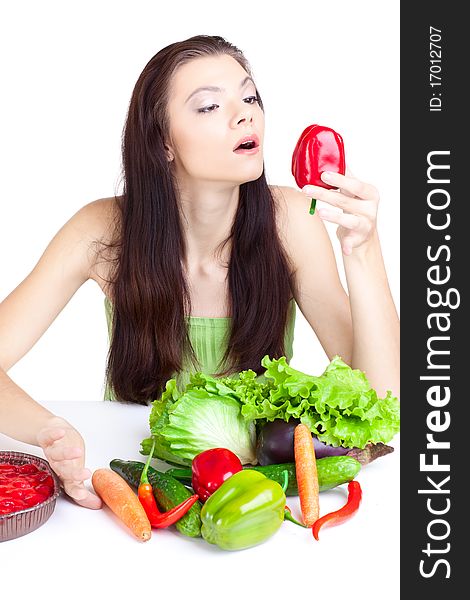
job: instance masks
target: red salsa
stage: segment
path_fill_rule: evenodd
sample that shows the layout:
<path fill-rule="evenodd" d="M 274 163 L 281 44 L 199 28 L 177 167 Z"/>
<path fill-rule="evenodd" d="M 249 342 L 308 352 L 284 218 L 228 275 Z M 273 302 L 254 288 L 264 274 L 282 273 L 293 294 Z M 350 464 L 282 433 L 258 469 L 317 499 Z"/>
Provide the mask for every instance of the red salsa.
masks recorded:
<path fill-rule="evenodd" d="M 20 465 L 0 462 L 0 516 L 20 511 L 34 506 L 44 501 L 52 495 L 54 491 L 54 480 L 50 473 L 42 469 L 31 463 Z"/>

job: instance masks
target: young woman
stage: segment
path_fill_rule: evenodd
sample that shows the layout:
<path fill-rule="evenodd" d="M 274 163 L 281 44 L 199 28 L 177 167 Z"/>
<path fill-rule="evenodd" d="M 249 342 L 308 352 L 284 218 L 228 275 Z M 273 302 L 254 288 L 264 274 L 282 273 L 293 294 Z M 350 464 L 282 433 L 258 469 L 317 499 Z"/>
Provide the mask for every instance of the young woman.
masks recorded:
<path fill-rule="evenodd" d="M 323 173 L 324 180 L 339 188 L 339 192 L 308 185 L 301 191 L 266 184 L 263 159 L 264 117 L 262 101 L 243 54 L 219 36 L 196 36 L 162 49 L 149 62 L 138 79 L 131 99 L 123 139 L 123 196 L 100 199 L 83 206 L 56 234 L 30 275 L 0 304 L 0 419 L 2 432 L 24 442 L 39 445 L 64 484 L 65 491 L 81 505 L 96 509 L 101 503 L 83 484 L 91 474 L 85 467 L 84 440 L 71 424 L 40 406 L 7 376 L 8 370 L 34 345 L 79 287 L 91 277 L 104 291 L 110 336 L 106 398 L 143 404 L 158 397 L 169 378 L 177 374 L 183 384 L 191 370 L 199 369 L 219 375 L 250 368 L 261 374 L 260 360 L 266 354 L 291 358 L 295 304 L 299 307 L 330 358 L 338 353 L 350 366 L 364 370 L 378 394 L 399 393 L 399 322 L 386 277 L 376 226 L 379 196 L 376 188 L 347 175 Z M 337 224 L 349 294 L 341 285 L 332 246 L 323 219 Z M 318 209 L 313 216 L 308 213 L 311 196 L 341 210 Z"/>

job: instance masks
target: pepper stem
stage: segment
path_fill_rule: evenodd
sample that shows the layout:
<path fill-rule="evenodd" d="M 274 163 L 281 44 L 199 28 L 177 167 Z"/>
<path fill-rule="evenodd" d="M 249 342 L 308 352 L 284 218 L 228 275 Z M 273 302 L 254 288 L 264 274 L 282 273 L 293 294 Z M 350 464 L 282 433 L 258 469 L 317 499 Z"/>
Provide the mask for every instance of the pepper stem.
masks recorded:
<path fill-rule="evenodd" d="M 284 512 L 284 519 L 292 522 L 304 528 L 308 528 L 307 526 L 302 523 L 301 523 L 294 518 L 291 513 L 289 508 L 286 505 Z"/>
<path fill-rule="evenodd" d="M 283 480 L 282 486 L 281 486 L 285 494 L 288 486 L 288 472 L 287 470 L 283 470 L 282 472 Z"/>
<path fill-rule="evenodd" d="M 297 521 L 292 515 L 288 506 L 286 506 L 284 512 L 284 519 L 292 522 L 300 526 L 305 527 L 307 527 L 305 525 Z M 283 481 L 282 486 L 281 486 L 285 494 L 288 486 L 289 477 L 288 479 L 288 471 L 283 469 L 282 473 Z"/>
<path fill-rule="evenodd" d="M 155 446 L 155 439 L 152 435 L 152 445 L 150 453 L 143 470 L 141 474 L 140 484 L 144 483 L 147 484 L 149 483 L 147 474 L 149 466 L 150 466 L 151 459 L 153 458 L 153 454 Z"/>
<path fill-rule="evenodd" d="M 315 213 L 316 203 L 316 199 L 314 198 L 312 198 L 310 207 L 309 212 L 309 214 L 313 215 Z"/>

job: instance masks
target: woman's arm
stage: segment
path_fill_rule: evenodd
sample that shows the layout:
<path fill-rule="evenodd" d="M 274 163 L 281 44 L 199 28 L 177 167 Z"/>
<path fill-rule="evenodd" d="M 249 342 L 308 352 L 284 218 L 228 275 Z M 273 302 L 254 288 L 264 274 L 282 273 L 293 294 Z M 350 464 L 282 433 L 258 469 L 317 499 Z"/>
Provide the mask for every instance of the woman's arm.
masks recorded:
<path fill-rule="evenodd" d="M 82 284 L 89 279 L 93 256 L 90 245 L 99 236 L 100 218 L 103 208 L 99 200 L 82 207 L 56 234 L 32 271 L 0 304 L 0 425 L 2 433 L 25 443 L 41 446 L 52 467 L 63 481 L 66 492 L 82 505 L 94 508 L 100 507 L 100 500 L 83 486 L 83 481 L 91 476 L 84 467 L 84 443 L 79 433 L 65 420 L 54 415 L 34 400 L 7 375 L 8 370 L 22 358 L 40 338 Z"/>
<path fill-rule="evenodd" d="M 83 482 L 91 477 L 91 472 L 84 468 L 84 442 L 79 432 L 75 430 L 71 424 L 64 419 L 55 415 L 35 401 L 7 375 L 4 369 L 0 367 L 0 414 L 1 432 L 8 436 L 32 445 L 40 446 L 43 450 L 46 458 L 63 483 L 66 493 L 78 503 L 89 508 L 99 508 L 101 503 L 98 497 L 88 491 L 84 486 Z"/>
<path fill-rule="evenodd" d="M 338 236 L 347 253 L 349 244 L 353 251 L 343 256 L 348 290 L 347 295 L 341 283 L 331 242 L 318 210 L 313 216 L 308 213 L 311 196 L 324 201 L 326 189 L 308 185 L 312 190 L 303 189 L 303 193 L 288 187 L 281 188 L 281 195 L 284 200 L 280 228 L 286 248 L 295 268 L 296 289 L 294 295 L 301 311 L 315 332 L 329 359 L 338 353 L 346 363 L 365 372 L 372 386 L 383 397 L 389 389 L 395 395 L 399 395 L 399 322 L 388 283 L 375 224 L 376 205 L 366 207 L 374 217 L 367 221 L 367 235 L 354 233 L 356 237 L 352 241 L 350 229 L 338 230 Z M 330 191 L 330 195 L 339 196 L 338 192 Z M 324 220 L 333 220 L 328 213 Z"/>
<path fill-rule="evenodd" d="M 369 380 L 380 396 L 384 396 L 389 389 L 398 397 L 400 393 L 400 330 L 398 317 L 389 286 L 382 255 L 377 230 L 364 245 L 353 249 L 352 254 L 343 256 L 350 301 L 353 327 L 353 341 L 352 360 L 354 365 L 366 365 L 362 368 L 368 375 Z"/>

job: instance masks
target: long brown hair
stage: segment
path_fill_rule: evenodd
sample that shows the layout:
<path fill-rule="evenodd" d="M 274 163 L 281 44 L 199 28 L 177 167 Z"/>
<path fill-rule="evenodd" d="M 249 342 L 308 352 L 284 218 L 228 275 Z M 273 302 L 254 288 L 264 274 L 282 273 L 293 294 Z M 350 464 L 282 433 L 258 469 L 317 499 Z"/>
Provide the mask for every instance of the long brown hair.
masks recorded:
<path fill-rule="evenodd" d="M 122 139 L 123 194 L 115 199 L 119 208 L 114 240 L 105 247 L 117 248 L 111 278 L 113 294 L 113 315 L 106 373 L 108 383 L 117 400 L 145 404 L 160 396 L 168 379 L 181 370 L 186 358 L 200 368 L 189 338 L 186 316 L 191 314 L 189 287 L 183 269 L 186 252 L 177 191 L 165 145 L 169 130 L 167 107 L 168 91 L 172 76 L 178 67 L 194 58 L 229 54 L 251 75 L 250 66 L 239 49 L 219 36 L 198 35 L 163 48 L 147 64 L 139 77 L 132 94 Z M 274 198 L 268 186 L 264 170 L 257 180 L 240 184 L 238 206 L 229 237 L 220 246 L 230 242 L 231 252 L 228 267 L 228 282 L 231 325 L 227 348 L 219 366 L 219 376 L 250 368 L 259 374 L 265 371 L 259 364 L 265 353 L 277 358 L 285 354 L 284 339 L 289 301 L 292 296 L 292 270 L 277 233 Z M 260 106 L 264 111 L 261 97 L 256 93 Z"/>

